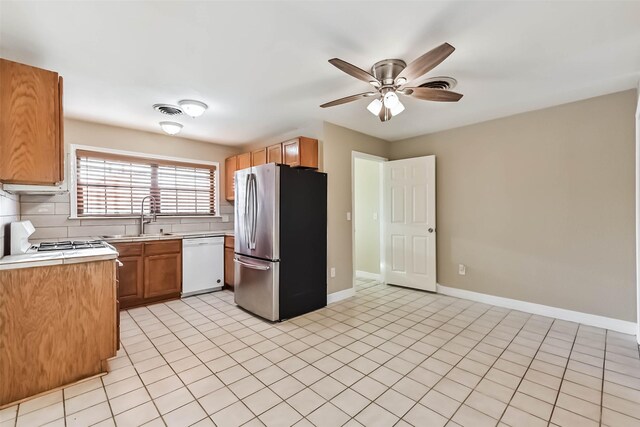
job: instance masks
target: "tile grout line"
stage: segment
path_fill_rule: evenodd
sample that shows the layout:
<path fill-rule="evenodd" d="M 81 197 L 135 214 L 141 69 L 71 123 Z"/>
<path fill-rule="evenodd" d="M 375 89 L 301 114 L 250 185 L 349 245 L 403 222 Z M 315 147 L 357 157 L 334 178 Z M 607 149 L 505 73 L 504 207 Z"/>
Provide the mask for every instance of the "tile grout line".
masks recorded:
<path fill-rule="evenodd" d="M 607 347 L 608 335 L 608 331 L 609 330 L 605 329 L 604 352 L 603 360 L 602 379 L 601 383 L 600 404 L 600 413 L 599 424 L 602 425 L 603 419 L 603 408 L 604 392 L 604 388 L 606 368 Z"/>
<path fill-rule="evenodd" d="M 571 347 L 571 348 L 567 357 L 567 361 L 564 368 L 560 383 L 553 405 L 549 420 L 547 424 L 550 425 L 556 408 L 557 402 L 561 392 L 562 386 L 569 362 L 571 359 L 571 355 L 573 351 L 574 346 L 579 333 L 581 324 L 577 323 L 576 333 L 575 333 Z M 603 361 L 604 364 L 604 358 Z"/>
<path fill-rule="evenodd" d="M 509 400 L 498 421 L 501 422 L 507 410 L 510 406 L 513 399 L 523 381 L 526 374 L 531 367 L 532 364 L 540 350 L 549 333 L 552 329 L 557 319 L 553 318 L 553 319 L 551 324 L 547 330 L 540 345 L 534 354 L 529 363 L 526 367 L 525 371 L 521 377 Z M 547 425 L 550 423 L 547 421 Z M 549 419 L 551 419 L 551 415 Z"/>
<path fill-rule="evenodd" d="M 483 374 L 478 382 L 478 385 L 482 380 L 486 378 L 486 376 L 491 369 L 493 369 L 495 365 L 500 359 L 501 356 L 506 352 L 509 347 L 518 336 L 520 333 L 522 331 L 529 321 L 534 315 L 530 314 L 526 321 L 523 324 L 518 331 L 509 342 L 509 343 L 501 352 L 496 358 L 494 362 L 490 365 L 488 370 L 486 371 L 484 375 Z M 474 387 L 467 397 L 462 401 L 460 405 L 452 415 L 449 419 L 449 421 L 452 421 L 455 415 L 465 403 L 473 392 L 476 391 L 476 387 Z M 509 316 L 508 315 L 514 312 L 520 312 L 516 310 L 510 310 L 505 319 Z M 492 418 L 491 416 L 481 411 L 478 411 Z M 538 348 L 542 345 L 542 341 L 541 341 L 538 347 Z M 501 372 L 505 372 L 498 368 L 494 368 L 496 369 L 500 370 Z M 484 393 L 478 391 L 478 393 L 485 395 L 484 394 Z M 482 342 L 481 340 L 474 348 Z M 495 421 L 499 422 L 500 420 L 498 419 Z M 513 391 L 515 395 L 515 392 L 517 389 Z M 499 326 L 499 324 L 495 326 Z M 488 336 L 490 333 L 486 335 Z M 549 328 L 550 330 L 550 325 Z M 459 361 L 458 364 L 460 363 Z"/>
<path fill-rule="evenodd" d="M 446 321 L 441 323 L 441 324 L 438 328 L 434 328 L 432 331 L 425 335 L 425 337 L 429 335 L 443 326 L 449 323 L 453 319 L 454 319 L 458 316 L 463 313 L 471 307 L 482 304 L 483 303 L 477 303 L 468 301 L 472 303 L 460 311 Z M 492 306 L 489 306 L 486 310 L 474 318 L 473 322 L 469 323 L 466 327 L 462 329 L 443 344 L 443 346 L 451 341 L 458 336 L 476 321 L 479 319 L 491 310 Z M 410 370 L 407 374 L 403 374 L 394 370 L 390 368 L 387 368 L 401 375 L 401 378 L 396 381 L 390 386 L 383 384 L 386 388 L 386 389 L 379 397 L 383 394 L 387 392 L 388 390 L 392 390 L 394 385 L 396 384 L 404 378 L 408 376 L 409 373 L 414 371 L 421 364 L 418 364 Z M 355 417 L 361 413 L 374 403 L 377 398 L 372 400 L 364 396 L 370 402 L 354 415 L 351 419 L 355 419 Z M 454 299 L 452 302 L 436 312 L 428 316 L 424 320 L 425 320 L 442 311 L 450 307 L 458 301 Z M 389 411 L 385 408 L 381 408 L 390 413 L 395 417 L 400 419 L 393 424 L 396 424 L 402 420 L 402 417 L 398 417 L 394 414 Z M 403 416 L 411 410 L 419 402 L 414 401 L 414 404 L 407 410 Z M 363 378 L 366 377 L 370 378 L 375 381 L 378 382 L 375 378 L 370 377 L 369 374 L 365 374 Z M 413 313 L 418 310 L 414 310 L 413 312 L 406 315 L 400 318 L 406 318 L 409 314 L 413 314 Z M 352 389 L 350 385 L 347 388 L 352 390 L 360 395 L 357 391 Z M 412 400 L 412 399 L 399 392 L 398 393 Z M 376 368 L 376 370 L 380 367 L 385 365 L 380 363 L 380 366 Z M 390 354 L 393 358 L 399 356 Z M 371 360 L 364 355 L 363 355 L 361 356 Z M 389 339 L 384 342 L 392 341 Z M 427 360 L 430 356 L 424 359 Z M 442 346 L 437 349 L 440 350 Z M 408 346 L 404 349 L 409 348 Z M 416 323 L 421 323 L 420 321 Z M 384 329 L 383 327 L 379 329 Z M 416 340 L 417 342 L 421 340 Z M 377 403 L 375 404 L 380 406 Z M 376 363 L 378 362 L 373 361 Z M 406 328 L 409 329 L 411 328 Z M 380 350 L 383 351 L 385 350 Z"/>
<path fill-rule="evenodd" d="M 479 319 L 486 314 L 491 311 L 492 307 L 493 309 L 495 307 L 488 305 L 488 308 L 483 312 L 476 317 L 475 317 L 473 321 L 466 326 L 466 327 L 461 329 L 458 333 L 455 334 L 434 352 L 433 354 L 439 350 L 445 345 L 450 342 L 457 337 L 463 332 L 468 329 L 471 325 Z M 459 312 L 454 316 L 453 316 L 447 320 L 448 321 L 442 323 L 439 327 L 435 329 L 425 336 L 429 335 L 433 332 L 439 329 L 444 325 L 448 324 L 451 320 L 456 318 L 459 315 L 465 312 L 466 310 L 475 305 L 486 305 L 482 303 L 475 303 L 473 302 L 463 310 Z M 421 364 L 418 364 L 413 368 L 406 374 L 405 374 L 399 379 L 393 383 L 393 385 L 387 387 L 387 390 L 385 390 L 385 392 L 387 391 L 404 378 L 408 376 L 409 373 L 414 371 Z M 359 414 L 363 411 L 373 403 L 375 403 L 374 400 L 370 400 L 370 403 L 357 413 L 356 416 Z M 407 410 L 403 416 L 405 415 L 419 403 L 418 401 L 414 401 L 414 404 Z M 433 387 L 430 387 L 430 389 L 433 389 L 437 383 L 447 374 L 443 375 L 441 379 L 436 382 Z M 501 320 L 505 318 L 508 314 L 510 312 L 507 312 L 503 317 Z M 400 419 L 395 423 L 398 423 L 401 419 L 402 421 L 402 417 L 397 417 Z M 425 361 L 429 359 L 429 358 L 433 356 L 431 355 L 425 359 Z M 447 373 L 456 366 L 454 364 L 452 367 Z M 455 304 L 455 299 L 454 302 L 448 306 Z M 495 328 L 499 323 L 499 322 L 493 327 Z M 392 413 L 384 408 L 382 408 L 386 411 Z M 369 377 L 369 374 L 365 376 Z M 488 335 L 489 331 L 486 335 L 484 336 Z M 404 394 L 400 393 L 401 394 L 404 396 Z M 374 379 L 375 381 L 375 378 L 371 378 Z M 443 362 L 446 363 L 448 362 Z M 383 366 L 385 365 L 380 365 Z"/>

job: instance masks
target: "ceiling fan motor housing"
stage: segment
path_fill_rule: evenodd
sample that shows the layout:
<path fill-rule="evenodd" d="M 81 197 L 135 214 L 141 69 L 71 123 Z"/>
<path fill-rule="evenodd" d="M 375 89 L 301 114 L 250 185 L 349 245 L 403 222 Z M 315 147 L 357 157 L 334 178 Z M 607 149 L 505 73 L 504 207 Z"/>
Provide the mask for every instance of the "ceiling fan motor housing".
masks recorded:
<path fill-rule="evenodd" d="M 394 85 L 395 79 L 406 66 L 406 64 L 403 60 L 397 59 L 385 59 L 374 64 L 372 68 L 372 75 L 378 79 L 382 84 L 384 86 L 390 85 Z"/>

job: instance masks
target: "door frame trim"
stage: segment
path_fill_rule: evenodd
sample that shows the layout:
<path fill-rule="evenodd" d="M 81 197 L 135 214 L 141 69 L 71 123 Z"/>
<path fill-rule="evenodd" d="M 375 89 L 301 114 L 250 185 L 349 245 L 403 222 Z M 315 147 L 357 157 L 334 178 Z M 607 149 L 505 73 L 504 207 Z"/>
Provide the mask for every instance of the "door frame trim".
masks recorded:
<path fill-rule="evenodd" d="M 381 174 L 381 165 L 389 160 L 388 158 L 358 151 L 352 150 L 351 155 L 351 225 L 352 269 L 352 288 L 355 292 L 356 278 L 356 272 L 357 270 L 355 261 L 356 257 L 355 232 L 355 218 L 354 214 L 355 210 L 355 163 L 356 159 L 363 159 L 378 162 Z M 379 254 L 380 258 L 380 275 L 382 278 L 382 267 L 384 264 L 384 252 L 382 249 L 382 222 L 380 221 L 382 209 L 382 193 L 383 189 L 382 184 L 382 179 L 380 179 L 379 192 L 379 202 L 378 219 L 380 235 L 380 250 Z"/>

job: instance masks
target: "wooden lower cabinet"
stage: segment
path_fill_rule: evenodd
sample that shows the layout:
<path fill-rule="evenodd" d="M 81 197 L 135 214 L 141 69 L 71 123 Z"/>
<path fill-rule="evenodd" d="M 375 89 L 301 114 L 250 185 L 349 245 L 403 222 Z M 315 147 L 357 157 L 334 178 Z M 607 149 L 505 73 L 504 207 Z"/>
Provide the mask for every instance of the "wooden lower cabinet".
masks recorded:
<path fill-rule="evenodd" d="M 181 253 L 175 254 L 153 255 L 144 257 L 144 295 L 149 298 L 164 297 L 172 298 L 180 296 L 182 285 L 182 274 L 181 267 L 182 261 Z"/>
<path fill-rule="evenodd" d="M 224 253 L 224 280 L 225 284 L 233 290 L 234 286 L 234 268 L 235 270 L 234 261 L 234 242 L 235 240 L 233 236 L 225 236 Z"/>
<path fill-rule="evenodd" d="M 15 269 L 0 271 L 0 408 L 7 404 L 87 378 L 107 370 L 107 359 L 115 356 L 117 349 L 117 298 L 116 261 L 110 260 Z"/>
<path fill-rule="evenodd" d="M 114 244 L 120 255 L 119 259 L 123 265 L 120 269 L 119 290 L 118 298 L 122 309 L 138 306 L 179 297 L 182 289 L 182 261 L 181 240 L 162 240 L 146 242 L 120 243 Z"/>

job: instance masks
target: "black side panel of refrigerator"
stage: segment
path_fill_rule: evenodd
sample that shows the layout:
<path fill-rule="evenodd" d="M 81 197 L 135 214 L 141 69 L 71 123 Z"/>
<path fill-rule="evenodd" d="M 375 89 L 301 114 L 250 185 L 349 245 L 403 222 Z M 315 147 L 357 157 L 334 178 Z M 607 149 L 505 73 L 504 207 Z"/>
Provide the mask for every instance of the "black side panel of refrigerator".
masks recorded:
<path fill-rule="evenodd" d="M 281 166 L 280 175 L 280 319 L 291 318 L 326 306 L 327 288 L 327 175 L 310 170 Z"/>

